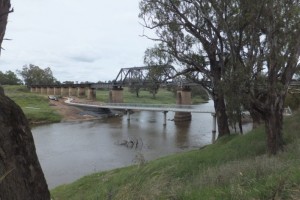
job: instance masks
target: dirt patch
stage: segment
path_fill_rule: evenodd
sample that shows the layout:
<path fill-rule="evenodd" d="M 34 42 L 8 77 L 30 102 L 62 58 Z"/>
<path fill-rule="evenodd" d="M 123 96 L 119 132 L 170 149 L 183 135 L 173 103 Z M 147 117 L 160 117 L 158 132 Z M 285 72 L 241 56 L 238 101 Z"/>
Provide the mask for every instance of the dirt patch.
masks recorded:
<path fill-rule="evenodd" d="M 99 119 L 99 117 L 96 117 L 91 115 L 83 114 L 85 112 L 81 109 L 73 106 L 67 105 L 64 101 L 67 99 L 61 98 L 57 101 L 53 100 L 48 100 L 50 101 L 49 104 L 51 106 L 63 117 L 62 121 L 81 121 L 88 120 Z M 82 101 L 84 100 L 76 99 L 76 101 Z"/>

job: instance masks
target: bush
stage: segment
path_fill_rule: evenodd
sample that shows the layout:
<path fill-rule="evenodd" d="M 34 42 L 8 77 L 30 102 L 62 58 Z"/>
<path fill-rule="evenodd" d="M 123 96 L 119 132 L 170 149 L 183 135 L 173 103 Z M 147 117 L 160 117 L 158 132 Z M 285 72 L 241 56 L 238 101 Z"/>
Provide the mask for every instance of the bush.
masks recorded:
<path fill-rule="evenodd" d="M 300 104 L 300 93 L 292 93 L 294 94 L 288 93 L 287 97 L 286 95 L 285 103 L 285 107 L 289 107 L 288 106 L 293 110 L 297 110 L 299 108 Z"/>

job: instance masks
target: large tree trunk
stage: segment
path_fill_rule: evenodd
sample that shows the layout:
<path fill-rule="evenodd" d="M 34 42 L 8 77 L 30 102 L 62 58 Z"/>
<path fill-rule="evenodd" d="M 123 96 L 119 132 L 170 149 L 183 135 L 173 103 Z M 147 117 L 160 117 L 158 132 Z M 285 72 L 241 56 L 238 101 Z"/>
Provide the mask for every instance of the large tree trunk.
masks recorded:
<path fill-rule="evenodd" d="M 40 164 L 38 160 L 31 131 L 28 122 L 19 106 L 17 106 L 14 102 L 4 95 L 2 87 L 0 85 L 0 200 L 22 200 L 26 199 L 35 200 L 45 200 L 50 199 L 50 195 L 48 189 Z"/>
<path fill-rule="evenodd" d="M 226 111 L 226 107 L 224 97 L 224 95 L 216 94 L 213 96 L 214 106 L 216 113 L 218 129 L 218 138 L 223 137 L 221 136 L 229 135 L 230 133 L 229 127 L 228 124 L 228 117 Z"/>
<path fill-rule="evenodd" d="M 0 200 L 45 200 L 50 199 L 50 195 L 46 181 L 39 162 L 37 156 L 31 131 L 27 120 L 21 109 L 14 102 L 4 95 L 3 89 L 0 85 Z M 0 0 L 0 48 L 5 34 L 8 15 L 10 12 L 10 0 Z"/>
<path fill-rule="evenodd" d="M 268 107 L 269 105 L 268 111 L 265 116 L 265 125 L 267 137 L 267 143 L 268 153 L 271 155 L 276 155 L 279 150 L 283 150 L 283 145 L 284 145 L 282 133 L 283 121 L 284 100 L 284 96 L 279 95 L 277 96 L 274 95 L 273 98 L 269 98 Z"/>
<path fill-rule="evenodd" d="M 228 116 L 226 112 L 226 105 L 225 101 L 224 92 L 221 83 L 222 72 L 220 64 L 215 59 L 214 53 L 210 58 L 210 62 L 211 62 L 213 78 L 212 81 L 213 87 L 214 85 L 212 92 L 212 97 L 214 102 L 214 106 L 216 114 L 217 119 L 218 131 L 218 138 L 219 138 L 226 135 L 230 135 L 229 125 L 228 120 Z"/>

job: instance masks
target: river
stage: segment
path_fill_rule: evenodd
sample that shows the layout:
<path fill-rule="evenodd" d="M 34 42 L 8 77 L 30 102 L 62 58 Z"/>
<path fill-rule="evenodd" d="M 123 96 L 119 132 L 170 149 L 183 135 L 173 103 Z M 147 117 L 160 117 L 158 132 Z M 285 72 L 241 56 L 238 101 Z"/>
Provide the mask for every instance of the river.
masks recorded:
<path fill-rule="evenodd" d="M 38 157 L 45 175 L 48 185 L 50 189 L 62 184 L 69 183 L 83 176 L 96 172 L 131 165 L 144 159 L 148 161 L 167 155 L 198 148 L 211 143 L 212 135 L 212 116 L 209 114 L 203 114 L 199 113 L 192 114 L 192 122 L 178 123 L 171 121 L 174 117 L 173 111 L 168 113 L 168 118 L 167 125 L 163 126 L 163 112 L 153 112 L 143 111 L 131 114 L 131 120 L 127 122 L 127 117 L 105 118 L 93 121 L 61 123 L 39 126 L 32 129 Z M 128 138 L 139 141 L 137 148 L 129 148 L 123 145 L 119 145 L 124 140 L 128 140 Z M 211 100 L 209 103 L 198 105 L 213 109 Z M 139 155 L 143 155 L 144 158 L 135 158 Z"/>

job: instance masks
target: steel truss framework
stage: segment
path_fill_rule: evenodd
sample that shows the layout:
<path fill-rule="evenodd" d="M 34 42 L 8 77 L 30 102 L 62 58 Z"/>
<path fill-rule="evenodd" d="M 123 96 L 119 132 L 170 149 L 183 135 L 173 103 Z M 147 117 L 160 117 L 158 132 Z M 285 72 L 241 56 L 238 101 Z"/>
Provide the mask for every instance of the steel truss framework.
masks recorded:
<path fill-rule="evenodd" d="M 154 66 L 133 67 L 131 68 L 121 68 L 116 78 L 113 82 L 114 86 L 136 85 L 142 86 L 146 86 L 146 85 L 155 83 L 160 84 L 166 83 L 173 78 L 176 74 L 177 73 L 174 67 L 170 65 L 156 65 Z"/>

